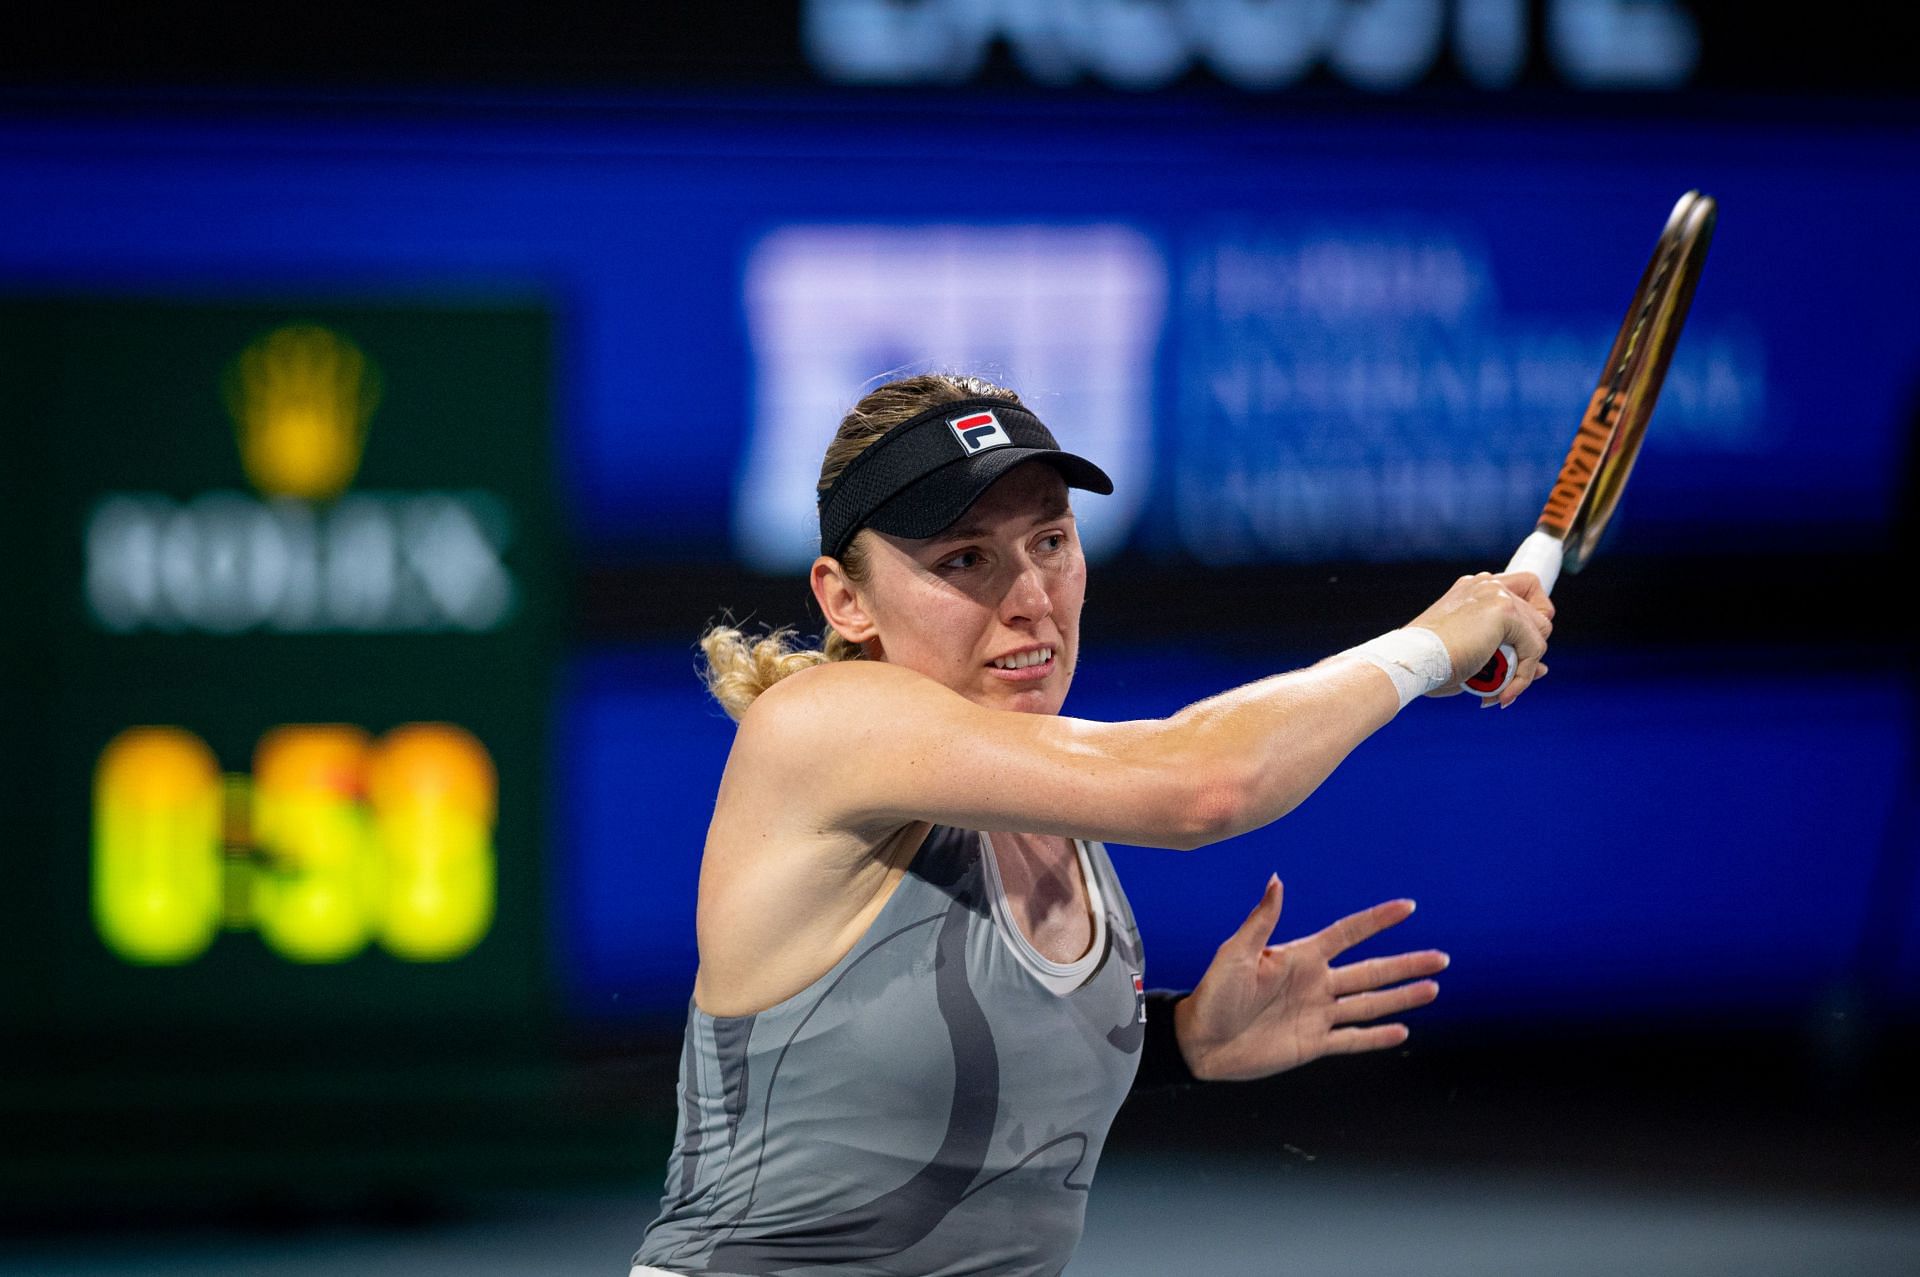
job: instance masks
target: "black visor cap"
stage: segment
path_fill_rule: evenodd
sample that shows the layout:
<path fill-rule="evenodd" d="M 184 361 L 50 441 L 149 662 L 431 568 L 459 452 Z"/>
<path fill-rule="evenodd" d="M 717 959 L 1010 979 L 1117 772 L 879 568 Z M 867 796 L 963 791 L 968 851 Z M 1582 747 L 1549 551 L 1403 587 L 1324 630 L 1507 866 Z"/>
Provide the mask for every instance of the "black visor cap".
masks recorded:
<path fill-rule="evenodd" d="M 1058 471 L 1069 486 L 1108 496 L 1113 490 L 1112 480 L 1100 468 L 1082 457 L 1054 449 L 1008 447 L 997 449 L 949 465 L 908 486 L 874 512 L 863 525 L 891 535 L 917 539 L 932 537 L 956 522 L 997 480 L 1029 460 L 1045 461 Z"/>
<path fill-rule="evenodd" d="M 1022 463 L 1038 460 L 1053 466 L 1069 486 L 1107 495 L 1114 491 L 1110 477 L 1090 460 L 1061 450 L 1050 431 L 1031 412 L 1002 398 L 975 398 L 937 406 L 900 425 L 856 457 L 821 499 L 821 553 L 838 558 L 861 527 L 915 539 L 934 536 L 960 518 L 994 482 Z"/>

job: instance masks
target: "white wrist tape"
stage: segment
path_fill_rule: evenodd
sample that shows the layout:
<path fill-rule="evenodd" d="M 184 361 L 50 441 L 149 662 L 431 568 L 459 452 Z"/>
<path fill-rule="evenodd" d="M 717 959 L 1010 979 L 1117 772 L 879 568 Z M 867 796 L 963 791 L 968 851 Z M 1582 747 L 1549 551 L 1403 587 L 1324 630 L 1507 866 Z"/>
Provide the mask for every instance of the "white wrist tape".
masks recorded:
<path fill-rule="evenodd" d="M 1402 709 L 1418 697 L 1440 689 L 1455 680 L 1451 660 L 1443 641 L 1436 633 L 1423 627 L 1406 627 L 1383 635 L 1348 650 L 1345 654 L 1362 659 L 1382 670 L 1393 681 Z"/>

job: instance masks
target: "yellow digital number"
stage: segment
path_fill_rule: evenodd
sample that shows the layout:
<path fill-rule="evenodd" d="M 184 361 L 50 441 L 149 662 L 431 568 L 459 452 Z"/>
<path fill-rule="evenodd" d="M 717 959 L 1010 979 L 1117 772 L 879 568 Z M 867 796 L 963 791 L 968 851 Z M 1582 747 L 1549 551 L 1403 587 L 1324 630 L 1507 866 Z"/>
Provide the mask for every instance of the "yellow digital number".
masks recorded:
<path fill-rule="evenodd" d="M 255 753 L 252 838 L 262 857 L 254 883 L 255 924 L 268 945 L 288 958 L 305 963 L 336 962 L 358 953 L 371 938 L 382 872 L 364 811 L 364 781 L 369 742 L 364 730 L 346 725 L 302 725 L 278 727 L 263 737 Z"/>
<path fill-rule="evenodd" d="M 253 775 L 223 776 L 210 748 L 191 732 L 169 727 L 136 727 L 119 734 L 103 752 L 95 777 L 93 906 L 97 929 L 112 951 L 142 965 L 187 962 L 204 952 L 219 929 L 256 928 L 269 948 L 299 964 L 341 962 L 375 941 L 398 959 L 415 962 L 451 960 L 471 951 L 492 925 L 496 902 L 497 775 L 487 749 L 471 733 L 451 724 L 421 723 L 397 727 L 375 744 L 358 726 L 289 724 L 269 731 L 256 748 Z"/>
<path fill-rule="evenodd" d="M 369 769 L 369 799 L 387 873 L 380 927 L 381 945 L 397 956 L 414 961 L 447 960 L 469 951 L 490 928 L 495 906 L 495 857 L 493 841 L 497 796 L 497 778 L 487 750 L 470 733 L 448 724 L 412 724 L 389 731 L 374 752 Z"/>
<path fill-rule="evenodd" d="M 105 747 L 95 772 L 94 793 L 92 909 L 97 930 L 109 948 L 127 961 L 144 965 L 182 964 L 206 950 L 222 923 L 223 778 L 216 759 L 205 743 L 192 733 L 173 727 L 136 727 L 120 733 Z"/>

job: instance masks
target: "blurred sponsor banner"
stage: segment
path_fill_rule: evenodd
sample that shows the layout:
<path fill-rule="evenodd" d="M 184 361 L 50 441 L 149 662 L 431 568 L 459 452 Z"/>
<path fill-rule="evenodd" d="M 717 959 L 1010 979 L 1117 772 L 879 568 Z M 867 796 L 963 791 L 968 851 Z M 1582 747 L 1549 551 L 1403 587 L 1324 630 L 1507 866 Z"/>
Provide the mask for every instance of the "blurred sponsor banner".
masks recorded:
<path fill-rule="evenodd" d="M 1089 503 L 1079 527 L 1089 555 L 1105 556 L 1124 542 L 1151 485 L 1154 358 L 1163 327 L 1166 286 L 1162 256 L 1144 235 L 1122 226 L 795 227 L 775 233 L 754 247 L 743 286 L 754 360 L 754 416 L 734 508 L 735 539 L 746 562 L 773 572 L 806 566 L 818 550 L 817 482 L 824 448 L 861 382 L 923 371 L 968 371 L 1015 389 L 1067 446 L 1098 458 L 1116 484 L 1113 500 Z"/>
<path fill-rule="evenodd" d="M 808 54 L 823 77 L 846 84 L 959 84 L 978 77 L 995 42 L 1003 42 L 1021 76 L 1049 86 L 1093 81 L 1136 92 L 1163 88 L 1200 67 L 1237 89 L 1271 93 L 1317 76 L 1365 92 L 1404 91 L 1449 71 L 1481 91 L 1510 88 L 1535 59 L 1571 89 L 1675 91 L 1688 85 L 1699 63 L 1701 39 L 1694 15 L 1678 0 L 1381 0 L 1175 0 L 1146 4 L 1125 0 L 807 0 L 803 7 Z M 1544 27 L 1546 58 L 1537 60 L 1532 47 L 1535 25 Z"/>
<path fill-rule="evenodd" d="M 1158 549 L 1210 564 L 1500 556 L 1536 515 L 1617 323 L 1598 308 L 1530 311 L 1508 301 L 1497 259 L 1469 221 L 1394 221 L 1376 215 L 1327 225 L 1244 218 L 1196 227 L 1177 261 L 1137 228 L 824 226 L 783 228 L 755 246 L 744 279 L 755 389 L 753 423 L 733 507 L 735 540 L 744 561 L 769 572 L 802 570 L 817 550 L 816 483 L 823 448 L 860 379 L 929 370 L 976 371 L 1019 389 L 1070 446 L 1100 459 L 1116 480 L 1112 499 L 1080 499 L 1086 550 L 1098 562 L 1131 541 L 1155 493 L 1158 513 L 1174 532 Z M 1670 457 L 1756 455 L 1775 442 L 1765 418 L 1766 346 L 1749 322 L 1722 316 L 1697 323 L 1676 357 L 1660 412 L 1660 450 Z M 1156 356 L 1164 343 L 1175 352 L 1168 394 L 1156 395 Z M 1637 263 L 1622 260 L 1620 295 L 1629 292 Z"/>
<path fill-rule="evenodd" d="M 1609 540 L 1634 554 L 1834 553 L 1882 544 L 1892 524 L 1920 365 L 1905 300 L 1920 284 L 1920 261 L 1899 252 L 1916 190 L 1913 134 L 1892 124 L 1810 119 L 1785 129 L 1733 119 L 1255 116 L 1189 100 L 955 101 L 933 93 L 898 115 L 812 99 L 804 111 L 730 99 L 731 109 L 588 110 L 547 103 L 480 113 L 0 121 L 0 277 L 69 292 L 115 281 L 206 290 L 341 278 L 462 295 L 536 289 L 564 307 L 558 453 L 570 524 L 595 555 L 631 566 L 739 563 L 785 573 L 811 556 L 813 491 L 823 442 L 866 384 L 891 373 L 943 368 L 997 376 L 1033 402 L 1058 435 L 1116 472 L 1116 496 L 1077 499 L 1094 551 L 1180 564 L 1502 558 L 1531 521 L 1667 209 L 1690 186 L 1718 196 L 1725 215 L 1633 485 Z M 94 494 L 87 597 L 94 624 L 117 632 L 486 633 L 510 617 L 528 583 L 499 557 L 510 516 L 484 488 L 427 477 L 403 489 L 373 469 L 383 436 L 375 417 L 363 473 L 324 510 L 252 484 L 236 466 L 222 482 L 165 493 L 133 477 Z M 213 404 L 223 430 L 281 375 L 265 353 L 236 381 L 222 370 Z M 335 548 L 391 546 L 368 560 Z"/>
<path fill-rule="evenodd" d="M 1516 530 L 1529 528 L 1561 462 L 1573 406 L 1591 393 L 1618 320 L 1589 305 L 1531 309 L 1511 299 L 1513 267 L 1487 248 L 1483 233 L 1465 220 L 1399 224 L 1366 217 L 1336 226 L 1240 222 L 1202 231 L 1184 264 L 1178 397 L 1171 420 L 1173 471 L 1167 488 L 1182 550 L 1203 563 L 1504 557 Z M 1778 442 L 1779 429 L 1766 421 L 1766 343 L 1748 320 L 1710 313 L 1684 335 L 1658 408 L 1658 450 L 1670 465 L 1695 455 L 1753 456 Z M 1627 256 L 1615 263 L 1620 297 L 1627 297 L 1639 263 Z M 1638 223 L 1657 230 L 1657 210 Z"/>

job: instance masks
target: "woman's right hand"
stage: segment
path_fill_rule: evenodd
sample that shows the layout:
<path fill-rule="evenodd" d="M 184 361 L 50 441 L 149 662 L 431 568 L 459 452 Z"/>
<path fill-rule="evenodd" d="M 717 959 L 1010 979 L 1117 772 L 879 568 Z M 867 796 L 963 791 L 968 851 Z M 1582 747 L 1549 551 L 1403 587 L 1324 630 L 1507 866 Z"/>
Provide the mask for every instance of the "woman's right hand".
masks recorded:
<path fill-rule="evenodd" d="M 1447 648 L 1456 677 L 1432 696 L 1455 695 L 1461 683 L 1484 667 L 1503 643 L 1513 646 L 1516 656 L 1514 676 L 1497 700 L 1501 706 L 1509 705 L 1548 669 L 1542 662 L 1552 628 L 1554 604 L 1533 573 L 1479 574 L 1459 578 L 1444 596 L 1409 623 L 1437 633 Z"/>

